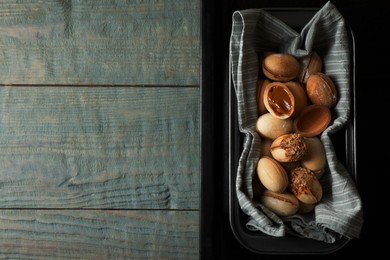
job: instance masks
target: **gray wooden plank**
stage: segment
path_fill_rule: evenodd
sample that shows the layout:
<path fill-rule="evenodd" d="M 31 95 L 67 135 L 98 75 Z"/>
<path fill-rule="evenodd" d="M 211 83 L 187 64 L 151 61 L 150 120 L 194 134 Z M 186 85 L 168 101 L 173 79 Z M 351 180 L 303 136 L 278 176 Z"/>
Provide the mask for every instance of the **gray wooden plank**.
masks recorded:
<path fill-rule="evenodd" d="M 150 259 L 199 259 L 199 211 L 121 211 L 110 210 L 106 211 L 92 210 L 0 210 L 0 259 Z"/>
<path fill-rule="evenodd" d="M 143 1 L 133 0 L 62 0 L 33 1 L 27 0 L 1 0 L 0 5 L 0 84 L 134 84 L 157 85 L 199 85 L 200 45 L 200 1 L 182 0 L 147 0 Z"/>
<path fill-rule="evenodd" d="M 199 116 L 199 88 L 195 87 L 55 87 L 4 87 L 0 88 L 0 208 L 90 208 L 161 209 L 199 209 L 200 150 Z"/>

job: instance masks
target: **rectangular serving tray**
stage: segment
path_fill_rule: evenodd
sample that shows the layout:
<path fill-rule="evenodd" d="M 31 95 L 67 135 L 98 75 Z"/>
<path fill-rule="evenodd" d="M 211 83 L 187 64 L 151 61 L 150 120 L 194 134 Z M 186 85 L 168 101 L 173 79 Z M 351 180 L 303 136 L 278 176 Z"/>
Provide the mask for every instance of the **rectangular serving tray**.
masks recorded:
<path fill-rule="evenodd" d="M 237 240 L 246 248 L 254 253 L 263 254 L 328 254 L 336 251 L 340 249 L 348 243 L 350 239 L 344 237 L 332 244 L 310 239 L 289 236 L 283 237 L 274 237 L 247 229 L 245 225 L 248 217 L 241 209 L 237 199 L 235 183 L 239 159 L 242 151 L 243 143 L 243 135 L 238 128 L 238 118 L 236 98 L 231 77 L 231 60 L 229 56 L 229 162 L 230 166 L 229 173 L 229 218 L 232 231 Z M 332 138 L 338 159 L 343 163 L 357 184 L 356 159 L 356 136 L 355 132 L 356 126 L 355 85 L 355 48 L 353 32 L 348 26 L 351 45 L 352 70 L 351 77 L 351 114 L 350 119 L 344 128 L 336 133 Z M 320 9 L 312 8 L 263 8 L 274 16 L 283 21 L 294 29 L 299 32 L 302 28 L 314 15 Z"/>

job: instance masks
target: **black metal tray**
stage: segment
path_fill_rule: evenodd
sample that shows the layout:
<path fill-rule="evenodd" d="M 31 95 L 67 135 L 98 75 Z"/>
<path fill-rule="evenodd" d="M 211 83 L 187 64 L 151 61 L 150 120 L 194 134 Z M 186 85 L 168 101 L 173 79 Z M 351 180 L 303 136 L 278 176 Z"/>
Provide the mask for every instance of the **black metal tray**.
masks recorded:
<path fill-rule="evenodd" d="M 236 238 L 244 247 L 253 252 L 261 254 L 328 254 L 339 250 L 351 240 L 345 237 L 332 244 L 327 243 L 310 239 L 294 237 L 273 237 L 261 233 L 248 230 L 245 226 L 247 216 L 242 212 L 237 199 L 235 187 L 235 183 L 239 157 L 240 157 L 243 145 L 243 137 L 238 128 L 237 109 L 236 98 L 231 79 L 229 78 L 229 158 L 230 165 L 229 176 L 229 216 L 231 228 Z M 355 127 L 356 110 L 355 105 L 355 75 L 354 36 L 350 27 L 349 33 L 351 45 L 350 47 L 353 67 L 351 75 L 352 88 L 351 93 L 352 114 L 349 121 L 345 127 L 332 136 L 332 140 L 335 147 L 338 159 L 345 165 L 355 182 L 357 182 L 356 161 L 356 150 Z M 298 31 L 308 22 L 319 9 L 315 8 L 263 8 L 270 13 Z M 229 69 L 229 76 L 231 74 Z"/>

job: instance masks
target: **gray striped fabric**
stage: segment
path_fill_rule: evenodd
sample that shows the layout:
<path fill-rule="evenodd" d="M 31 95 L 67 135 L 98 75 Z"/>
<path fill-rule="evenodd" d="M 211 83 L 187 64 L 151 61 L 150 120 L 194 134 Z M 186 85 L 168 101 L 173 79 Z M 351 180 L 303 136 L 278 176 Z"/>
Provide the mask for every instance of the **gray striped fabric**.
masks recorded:
<path fill-rule="evenodd" d="M 262 9 L 250 9 L 233 12 L 233 23 L 230 41 L 230 49 L 233 86 L 237 97 L 239 130 L 245 135 L 242 153 L 239 162 L 236 183 L 237 196 L 241 208 L 248 216 L 247 228 L 251 230 L 257 230 L 269 235 L 278 237 L 288 235 L 311 238 L 329 243 L 334 242 L 342 237 L 355 238 L 359 237 L 363 222 L 363 215 L 361 199 L 353 179 L 345 167 L 338 160 L 330 137 L 346 125 L 351 113 L 352 63 L 350 50 L 352 42 L 347 33 L 348 28 L 342 16 L 332 3 L 327 2 L 312 18 L 304 27 L 301 32 L 297 32 L 281 21 L 274 17 L 268 12 Z M 273 51 L 290 53 L 299 58 L 314 50 L 320 54 L 323 60 L 323 72 L 330 76 L 338 88 L 339 101 L 333 111 L 333 121 L 320 137 L 325 147 L 328 164 L 326 171 L 320 180 L 323 187 L 324 194 L 322 200 L 315 208 L 313 213 L 282 218 L 277 216 L 253 200 L 252 178 L 256 171 L 256 167 L 260 152 L 261 139 L 254 129 L 257 119 L 256 84 L 258 77 L 259 63 L 258 58 L 264 51 Z"/>

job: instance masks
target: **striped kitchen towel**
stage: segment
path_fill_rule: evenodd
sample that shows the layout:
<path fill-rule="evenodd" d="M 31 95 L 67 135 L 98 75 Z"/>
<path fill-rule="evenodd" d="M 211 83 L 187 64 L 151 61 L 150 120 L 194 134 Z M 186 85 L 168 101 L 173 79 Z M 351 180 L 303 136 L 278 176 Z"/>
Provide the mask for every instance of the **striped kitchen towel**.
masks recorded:
<path fill-rule="evenodd" d="M 337 9 L 331 2 L 327 2 L 322 8 L 318 10 L 306 25 L 298 32 L 266 10 L 262 9 L 250 9 L 235 11 L 232 17 L 233 21 L 230 42 L 231 74 L 233 85 L 237 100 L 238 120 L 239 128 L 244 136 L 243 150 L 240 156 L 237 172 L 236 185 L 237 198 L 241 208 L 248 216 L 247 228 L 251 230 L 257 230 L 269 235 L 279 237 L 289 235 L 310 238 L 330 243 L 334 242 L 342 237 L 355 238 L 359 237 L 363 223 L 363 213 L 361 199 L 355 182 L 347 168 L 338 160 L 331 138 L 333 134 L 345 127 L 350 119 L 352 111 L 353 63 L 353 57 L 351 51 L 353 44 L 346 21 Z M 336 107 L 332 109 L 333 121 L 323 133 L 319 136 L 325 147 L 328 164 L 325 172 L 320 180 L 323 187 L 323 197 L 312 213 L 304 215 L 298 214 L 288 217 L 278 217 L 253 199 L 252 178 L 256 171 L 257 162 L 259 158 L 261 139 L 255 130 L 255 126 L 257 118 L 256 87 L 259 69 L 259 55 L 267 51 L 273 51 L 292 54 L 298 58 L 304 57 L 313 50 L 321 55 L 323 62 L 323 72 L 330 76 L 338 88 L 339 99 Z"/>

